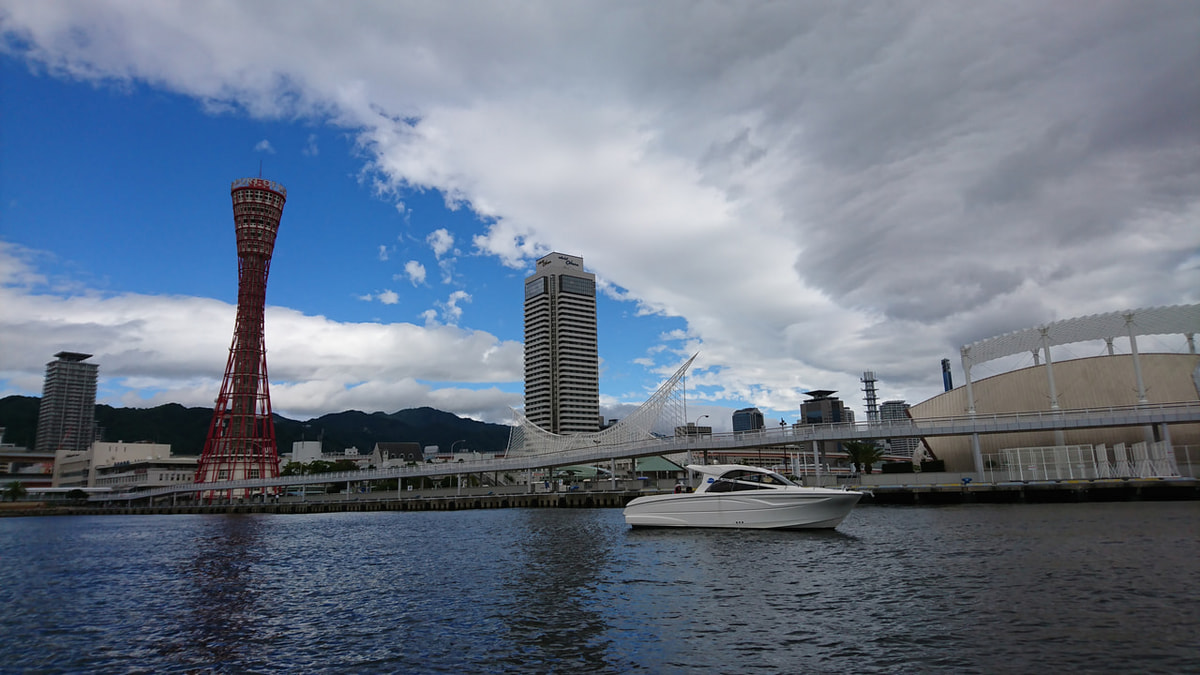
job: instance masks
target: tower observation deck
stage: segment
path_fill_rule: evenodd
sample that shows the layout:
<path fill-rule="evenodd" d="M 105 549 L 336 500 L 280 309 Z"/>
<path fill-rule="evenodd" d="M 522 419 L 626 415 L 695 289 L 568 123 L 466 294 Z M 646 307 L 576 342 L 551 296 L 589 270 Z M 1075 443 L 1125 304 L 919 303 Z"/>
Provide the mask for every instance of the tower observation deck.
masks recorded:
<path fill-rule="evenodd" d="M 245 479 L 272 478 L 279 476 L 279 462 L 269 393 L 264 332 L 265 296 L 270 263 L 286 197 L 286 189 L 278 183 L 260 178 L 246 178 L 233 181 L 231 189 L 238 257 L 238 304 L 232 344 L 212 420 L 196 473 L 195 483 Z"/>

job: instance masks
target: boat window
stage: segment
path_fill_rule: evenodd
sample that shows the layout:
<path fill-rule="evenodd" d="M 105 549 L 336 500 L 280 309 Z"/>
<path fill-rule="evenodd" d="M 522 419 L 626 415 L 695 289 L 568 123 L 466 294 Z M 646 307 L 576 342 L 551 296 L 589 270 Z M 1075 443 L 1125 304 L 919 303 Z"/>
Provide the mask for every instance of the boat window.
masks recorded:
<path fill-rule="evenodd" d="M 767 486 L 758 481 L 752 481 L 745 479 L 739 479 L 734 482 L 734 491 L 741 491 L 754 490 L 771 489 Z"/>
<path fill-rule="evenodd" d="M 775 473 L 771 473 L 767 474 L 763 474 L 763 482 L 773 485 L 796 485 L 796 484 L 783 476 Z"/>
<path fill-rule="evenodd" d="M 721 476 L 720 480 L 731 480 L 754 484 L 753 486 L 739 487 L 735 489 L 761 489 L 769 487 L 782 487 L 796 484 L 778 474 L 771 472 L 759 472 L 737 469 L 725 473 Z"/>
<path fill-rule="evenodd" d="M 717 479 L 707 488 L 706 492 L 712 493 L 723 492 L 729 492 L 735 490 L 735 483 L 732 481 L 721 479 Z"/>

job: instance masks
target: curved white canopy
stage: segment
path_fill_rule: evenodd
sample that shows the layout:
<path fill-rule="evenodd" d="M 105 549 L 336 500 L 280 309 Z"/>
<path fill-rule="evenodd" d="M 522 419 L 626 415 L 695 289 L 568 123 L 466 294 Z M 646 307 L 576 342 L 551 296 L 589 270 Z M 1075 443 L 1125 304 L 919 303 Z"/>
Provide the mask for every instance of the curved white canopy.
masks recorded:
<path fill-rule="evenodd" d="M 1182 334 L 1194 334 L 1200 331 L 1200 303 L 1135 309 L 1083 316 L 1050 323 L 981 340 L 962 347 L 963 360 L 976 364 L 1015 354 L 1035 351 L 1043 347 L 1133 335 Z"/>

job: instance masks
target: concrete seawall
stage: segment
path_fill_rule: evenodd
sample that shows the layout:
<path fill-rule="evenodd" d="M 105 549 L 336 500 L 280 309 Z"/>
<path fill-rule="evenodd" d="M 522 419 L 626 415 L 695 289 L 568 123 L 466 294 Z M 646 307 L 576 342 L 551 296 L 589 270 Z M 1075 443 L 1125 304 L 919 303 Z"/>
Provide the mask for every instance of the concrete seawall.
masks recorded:
<path fill-rule="evenodd" d="M 33 502 L 4 503 L 0 509 L 0 516 L 199 514 L 302 514 L 344 512 L 411 511 L 452 511 L 472 509 L 537 508 L 621 508 L 638 496 L 659 493 L 652 491 L 631 491 L 609 492 L 583 492 L 424 497 L 394 499 L 338 499 L 273 503 L 132 506 L 115 504 L 105 507 L 85 505 L 59 505 Z M 989 503 L 1057 503 L 1200 500 L 1200 480 L 1192 478 L 1076 480 L 1023 482 L 873 486 L 867 487 L 861 505 L 927 505 Z"/>
<path fill-rule="evenodd" d="M 1192 478 L 1131 478 L 1127 479 L 1105 479 L 953 484 L 871 486 L 868 494 L 861 503 L 922 505 L 979 503 L 1047 503 L 1200 500 L 1200 480 Z"/>
<path fill-rule="evenodd" d="M 643 492 L 592 492 L 587 493 L 553 493 L 363 500 L 339 500 L 274 503 L 133 506 L 113 505 L 108 507 L 55 505 L 31 502 L 28 508 L 21 508 L 20 504 L 10 504 L 0 512 L 0 516 L 71 515 L 195 514 L 199 513 L 216 514 L 250 513 L 301 514 L 343 512 L 410 511 L 451 511 L 473 509 L 527 508 L 620 508 Z"/>

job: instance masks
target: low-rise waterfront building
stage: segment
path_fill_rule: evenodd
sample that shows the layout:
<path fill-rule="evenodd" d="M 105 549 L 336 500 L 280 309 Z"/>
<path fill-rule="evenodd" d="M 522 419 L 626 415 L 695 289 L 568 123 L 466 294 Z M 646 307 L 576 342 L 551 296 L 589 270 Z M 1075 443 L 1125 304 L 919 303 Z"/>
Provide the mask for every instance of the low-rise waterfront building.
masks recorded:
<path fill-rule="evenodd" d="M 146 489 L 194 483 L 199 457 L 195 456 L 170 456 L 168 457 L 121 461 L 114 464 L 96 467 L 94 487 L 106 487 L 116 491 L 132 489 Z"/>
<path fill-rule="evenodd" d="M 147 442 L 113 442 L 95 441 L 84 451 L 63 449 L 57 452 L 55 457 L 52 486 L 57 487 L 95 487 L 99 468 L 112 466 L 119 463 L 171 458 L 171 445 Z"/>
<path fill-rule="evenodd" d="M 424 450 L 419 442 L 377 442 L 372 453 L 372 465 L 378 468 L 388 468 L 421 462 L 424 458 Z"/>

